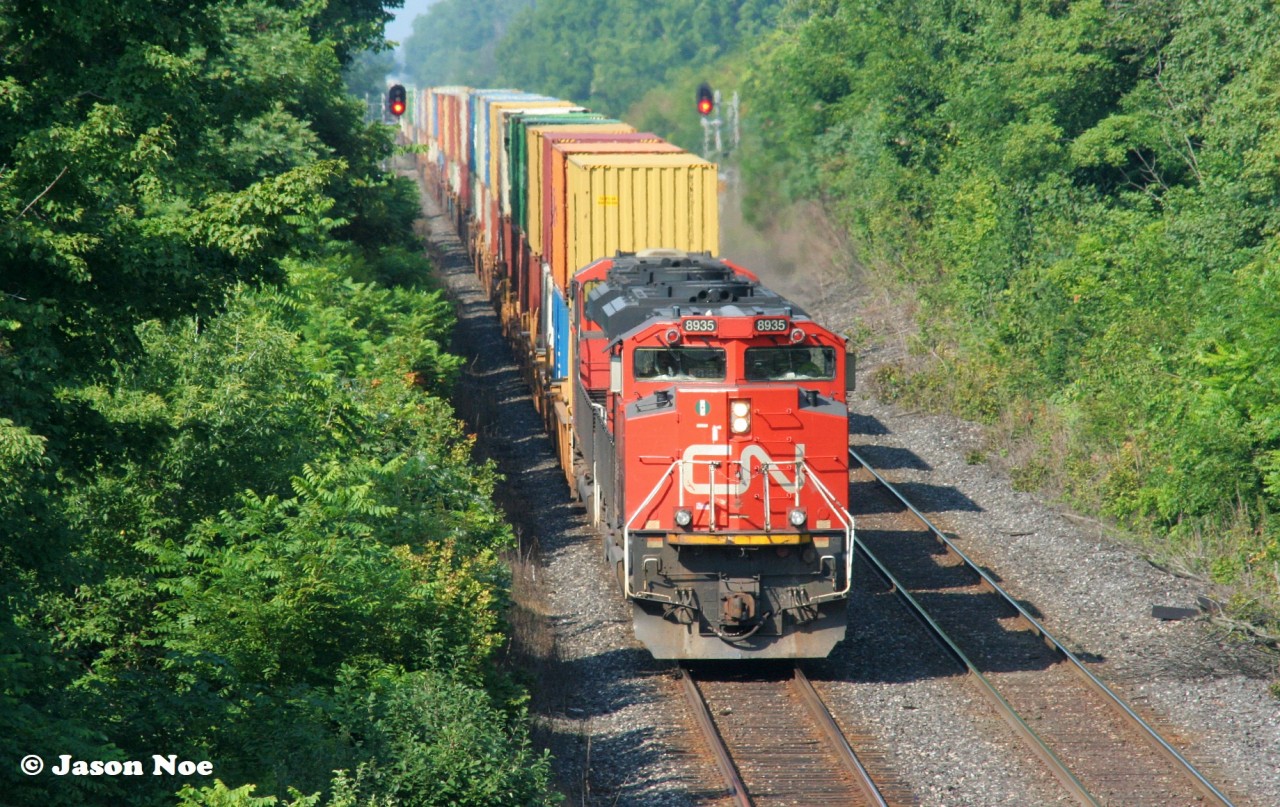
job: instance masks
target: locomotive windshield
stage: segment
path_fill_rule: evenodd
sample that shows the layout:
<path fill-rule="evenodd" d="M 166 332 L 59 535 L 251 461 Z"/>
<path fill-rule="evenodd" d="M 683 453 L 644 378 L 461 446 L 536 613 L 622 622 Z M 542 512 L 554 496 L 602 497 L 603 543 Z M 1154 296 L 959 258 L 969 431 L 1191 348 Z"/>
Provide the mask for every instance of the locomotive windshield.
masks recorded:
<path fill-rule="evenodd" d="M 724 380 L 726 373 L 726 351 L 720 348 L 664 347 L 660 348 L 636 348 L 634 352 L 634 380 L 649 381 Z"/>
<path fill-rule="evenodd" d="M 833 380 L 836 373 L 836 351 L 830 347 L 786 346 L 782 347 L 748 347 L 745 352 L 745 379 L 751 381 L 810 380 Z"/>

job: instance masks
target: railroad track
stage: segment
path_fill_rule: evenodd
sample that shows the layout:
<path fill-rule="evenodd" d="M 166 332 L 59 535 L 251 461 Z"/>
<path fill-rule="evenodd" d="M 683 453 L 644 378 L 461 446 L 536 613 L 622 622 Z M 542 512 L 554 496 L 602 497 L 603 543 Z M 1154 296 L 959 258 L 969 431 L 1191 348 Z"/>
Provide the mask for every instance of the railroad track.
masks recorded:
<path fill-rule="evenodd" d="M 722 666 L 705 668 L 681 665 L 682 686 L 691 711 L 725 781 L 729 797 L 735 805 L 763 807 L 770 805 L 829 805 L 833 807 L 884 806 L 888 803 L 799 665 L 774 672 L 727 670 Z"/>
<path fill-rule="evenodd" d="M 888 506 L 872 507 L 858 518 L 859 552 L 937 642 L 967 672 L 975 687 L 1069 793 L 1081 804 L 1168 807 L 1176 805 L 1231 805 L 1229 800 L 1167 740 L 1089 670 L 1081 660 L 1050 634 L 1023 605 L 1002 589 L 992 575 L 973 562 L 858 453 L 850 450 L 853 483 L 868 487 L 873 482 L 890 496 Z"/>

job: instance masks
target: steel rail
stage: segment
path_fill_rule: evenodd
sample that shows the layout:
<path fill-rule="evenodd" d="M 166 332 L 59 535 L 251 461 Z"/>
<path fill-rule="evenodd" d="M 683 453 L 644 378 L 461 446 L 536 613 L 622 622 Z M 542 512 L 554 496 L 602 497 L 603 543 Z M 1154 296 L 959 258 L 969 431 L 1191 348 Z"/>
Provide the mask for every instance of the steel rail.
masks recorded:
<path fill-rule="evenodd" d="M 695 719 L 714 755 L 717 767 L 723 776 L 729 791 L 729 796 L 738 807 L 753 807 L 753 803 L 749 796 L 745 785 L 733 761 L 726 745 L 715 725 L 705 701 L 690 672 L 681 665 L 680 670 L 687 702 L 693 711 Z"/>
<path fill-rule="evenodd" d="M 1173 764 L 1191 778 L 1194 786 L 1210 799 L 1224 807 L 1233 807 L 1233 803 L 1122 699 L 1086 667 L 1083 662 L 1057 639 L 1014 598 L 999 585 L 992 576 L 972 560 L 941 531 L 892 484 L 873 468 L 867 460 L 850 447 L 849 455 L 862 466 L 915 516 L 939 540 L 1023 619 L 1030 628 L 1053 650 L 1069 663 L 1097 693 L 1110 703 Z M 935 635 L 942 637 L 951 650 L 983 683 L 1012 713 L 1012 708 L 951 641 L 879 561 L 859 541 L 859 549 L 877 568 L 882 577 L 913 605 L 914 613 L 924 620 Z M 1037 735 L 1035 742 L 1056 761 L 1056 756 Z M 1087 794 L 1072 774 L 1063 766 L 1063 771 Z M 1024 727 L 1023 721 L 1014 714 L 1014 719 Z M 1092 796 L 1088 795 L 1089 803 L 1096 804 Z M 1034 736 L 1034 732 L 1027 726 L 1025 730 Z"/>
<path fill-rule="evenodd" d="M 891 588 L 906 605 L 908 611 L 924 627 L 940 646 L 960 664 L 978 685 L 981 693 L 1005 721 L 1070 793 L 1082 804 L 1088 807 L 1101 807 L 1101 803 L 1091 794 L 1050 747 L 1022 718 L 990 681 L 915 598 L 865 545 L 859 540 L 857 548 L 871 564 L 874 570 Z"/>
<path fill-rule="evenodd" d="M 810 715 L 832 747 L 836 750 L 842 764 L 852 776 L 865 797 L 868 804 L 877 807 L 888 807 L 887 803 L 833 718 L 831 714 L 799 665 L 795 665 L 793 681 Z"/>

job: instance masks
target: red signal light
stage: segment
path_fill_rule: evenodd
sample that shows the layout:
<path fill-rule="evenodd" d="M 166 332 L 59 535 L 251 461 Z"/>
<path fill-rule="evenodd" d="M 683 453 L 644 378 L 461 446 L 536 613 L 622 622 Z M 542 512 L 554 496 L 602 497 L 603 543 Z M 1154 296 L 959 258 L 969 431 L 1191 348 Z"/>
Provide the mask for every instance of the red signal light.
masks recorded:
<path fill-rule="evenodd" d="M 407 106 L 406 95 L 406 91 L 403 85 L 396 84 L 390 87 L 388 91 L 388 109 L 393 116 L 400 117 L 406 110 Z"/>
<path fill-rule="evenodd" d="M 710 115 L 714 110 L 714 94 L 709 84 L 705 82 L 698 87 L 697 96 L 697 108 L 700 115 L 705 116 Z"/>

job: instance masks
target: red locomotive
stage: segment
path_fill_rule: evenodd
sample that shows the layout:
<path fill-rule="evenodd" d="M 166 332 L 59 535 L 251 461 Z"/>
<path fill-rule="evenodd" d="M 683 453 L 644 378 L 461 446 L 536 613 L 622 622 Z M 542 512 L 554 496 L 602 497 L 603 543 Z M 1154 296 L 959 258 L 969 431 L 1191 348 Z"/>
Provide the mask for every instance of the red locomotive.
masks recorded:
<path fill-rule="evenodd" d="M 573 404 L 578 490 L 604 537 L 605 554 L 626 597 L 633 602 L 636 635 L 656 657 L 689 659 L 825 657 L 845 632 L 853 526 L 848 510 L 848 435 L 845 340 L 822 327 L 743 268 L 708 255 L 654 250 L 595 262 L 577 273 L 572 284 Z"/>
<path fill-rule="evenodd" d="M 823 328 L 741 266 L 711 257 L 719 242 L 717 166 L 642 132 L 586 112 L 577 104 L 514 91 L 449 87 L 426 89 L 402 129 L 425 149 L 418 160 L 424 178 L 451 211 L 531 386 L 533 400 L 552 434 L 562 469 L 601 531 L 605 556 L 633 610 L 636 636 L 658 658 L 703 659 L 824 657 L 844 635 L 854 533 L 848 498 L 846 379 L 853 379 L 843 338 Z"/>

